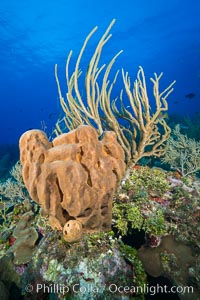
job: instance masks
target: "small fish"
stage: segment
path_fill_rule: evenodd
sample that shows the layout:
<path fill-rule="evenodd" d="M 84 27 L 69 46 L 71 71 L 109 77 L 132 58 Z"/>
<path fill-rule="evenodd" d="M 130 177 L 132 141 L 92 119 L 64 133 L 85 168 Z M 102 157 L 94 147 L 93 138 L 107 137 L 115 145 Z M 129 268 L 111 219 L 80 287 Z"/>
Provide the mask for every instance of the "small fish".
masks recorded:
<path fill-rule="evenodd" d="M 186 94 L 185 97 L 186 98 L 191 99 L 195 97 L 197 95 L 194 93 L 188 93 L 190 94 Z"/>
<path fill-rule="evenodd" d="M 175 172 L 174 170 L 174 176 L 176 179 L 180 179 L 182 176 L 181 172 L 176 170 Z"/>
<path fill-rule="evenodd" d="M 137 170 L 141 169 L 141 166 L 137 164 L 133 167 L 136 171 Z"/>
<path fill-rule="evenodd" d="M 181 124 L 180 123 L 180 128 L 183 129 L 188 129 L 189 127 L 185 125 Z"/>
<path fill-rule="evenodd" d="M 161 112 L 160 113 L 158 118 L 160 119 L 164 119 L 168 120 L 169 118 L 168 114 L 166 111 L 165 113 Z"/>
<path fill-rule="evenodd" d="M 50 119 L 57 114 L 55 113 L 50 113 L 48 117 Z"/>
<path fill-rule="evenodd" d="M 9 239 L 9 245 L 12 246 L 13 246 L 16 240 L 16 238 L 12 236 L 10 236 Z"/>

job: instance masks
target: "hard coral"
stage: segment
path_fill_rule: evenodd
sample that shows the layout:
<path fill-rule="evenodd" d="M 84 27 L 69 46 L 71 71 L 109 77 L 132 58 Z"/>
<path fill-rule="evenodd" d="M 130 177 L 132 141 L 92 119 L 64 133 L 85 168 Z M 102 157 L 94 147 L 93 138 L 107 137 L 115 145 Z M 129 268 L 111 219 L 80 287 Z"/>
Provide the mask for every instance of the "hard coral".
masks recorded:
<path fill-rule="evenodd" d="M 34 215 L 31 211 L 22 215 L 20 220 L 13 232 L 13 237 L 17 239 L 15 241 L 13 244 L 9 249 L 8 252 L 13 252 L 14 254 L 14 263 L 19 265 L 28 263 L 31 259 L 36 247 L 35 245 L 38 238 L 38 234 L 35 228 L 31 224 L 33 220 Z"/>
<path fill-rule="evenodd" d="M 31 130 L 24 133 L 20 139 L 20 157 L 23 168 L 22 173 L 25 184 L 33 200 L 39 203 L 45 213 L 49 215 L 49 219 L 52 227 L 62 231 L 64 225 L 70 220 L 78 220 L 83 226 L 83 230 L 94 230 L 109 229 L 111 225 L 112 215 L 112 197 L 117 184 L 124 174 L 125 170 L 124 155 L 123 148 L 117 143 L 115 132 L 107 132 L 101 141 L 98 140 L 98 135 L 95 129 L 89 126 L 79 126 L 77 129 L 65 134 L 59 136 L 50 143 L 47 138 L 45 133 L 39 130 Z"/>

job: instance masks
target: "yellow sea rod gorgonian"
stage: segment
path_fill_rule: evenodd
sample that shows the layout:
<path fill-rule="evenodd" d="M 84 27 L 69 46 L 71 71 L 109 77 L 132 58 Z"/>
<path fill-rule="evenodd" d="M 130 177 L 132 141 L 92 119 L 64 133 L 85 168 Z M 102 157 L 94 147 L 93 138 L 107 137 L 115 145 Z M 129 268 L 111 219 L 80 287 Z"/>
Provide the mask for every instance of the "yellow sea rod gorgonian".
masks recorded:
<path fill-rule="evenodd" d="M 126 155 L 126 162 L 134 164 L 140 159 L 145 156 L 162 156 L 165 152 L 165 142 L 169 137 L 171 131 L 165 120 L 161 117 L 162 113 L 168 110 L 167 98 L 173 90 L 174 81 L 165 89 L 161 93 L 159 90 L 159 82 L 163 74 L 157 75 L 156 72 L 151 80 L 153 84 L 153 93 L 155 100 L 155 111 L 151 111 L 143 68 L 139 67 L 137 78 L 132 86 L 130 78 L 127 72 L 122 69 L 122 77 L 124 85 L 124 90 L 122 90 L 118 98 L 112 99 L 111 94 L 113 87 L 116 82 L 119 72 L 118 70 L 112 80 L 109 77 L 111 69 L 117 57 L 121 54 L 122 50 L 117 53 L 110 61 L 106 66 L 106 64 L 100 65 L 101 52 L 104 46 L 111 37 L 110 31 L 116 20 L 112 21 L 99 41 L 89 62 L 85 78 L 85 100 L 81 95 L 79 87 L 79 83 L 82 73 L 80 66 L 82 57 L 89 40 L 98 28 L 97 26 L 89 33 L 84 42 L 77 59 L 74 71 L 70 76 L 69 71 L 69 66 L 72 54 L 71 50 L 66 61 L 66 77 L 67 87 L 66 100 L 62 95 L 56 64 L 55 69 L 55 75 L 58 88 L 60 103 L 64 113 L 64 117 L 57 122 L 56 127 L 53 133 L 57 136 L 67 130 L 75 129 L 80 125 L 86 124 L 95 127 L 100 137 L 107 129 L 113 131 L 117 134 L 117 139 L 123 148 Z M 124 93 L 129 102 L 128 107 L 124 105 Z M 118 122 L 120 118 L 124 121 L 122 123 Z M 100 73 L 103 79 L 99 80 Z"/>

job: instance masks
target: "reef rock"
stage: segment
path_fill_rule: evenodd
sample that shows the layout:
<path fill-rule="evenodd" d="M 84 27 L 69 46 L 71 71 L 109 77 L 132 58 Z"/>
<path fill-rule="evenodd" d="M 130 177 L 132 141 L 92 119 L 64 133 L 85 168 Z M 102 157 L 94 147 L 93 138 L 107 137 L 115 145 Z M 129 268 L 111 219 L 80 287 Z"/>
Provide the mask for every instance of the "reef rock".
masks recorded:
<path fill-rule="evenodd" d="M 108 232 L 102 232 L 86 235 L 78 242 L 69 244 L 67 248 L 65 242 L 60 238 L 61 232 L 49 231 L 41 241 L 31 263 L 28 266 L 22 276 L 22 280 L 23 284 L 22 289 L 27 300 L 46 299 L 45 296 L 51 292 L 52 299 L 94 300 L 98 299 L 117 300 L 128 300 L 132 297 L 136 283 L 134 285 L 134 279 L 143 278 L 140 262 L 138 262 L 136 254 L 132 256 L 132 263 L 128 261 L 126 252 L 122 249 L 122 243 L 120 243 Z M 47 289 L 40 288 L 36 291 L 35 287 L 32 292 L 27 294 L 26 289 L 27 284 L 34 287 L 38 285 L 47 287 Z"/>
<path fill-rule="evenodd" d="M 124 155 L 123 149 L 118 143 L 114 132 L 106 132 L 102 140 L 98 140 L 98 135 L 95 129 L 91 127 L 83 125 L 68 133 L 58 136 L 51 142 L 49 142 L 45 133 L 39 130 L 31 130 L 24 133 L 20 139 L 20 159 L 23 167 L 22 173 L 25 184 L 33 200 L 40 204 L 44 213 L 48 215 L 51 227 L 62 231 L 64 226 L 69 220 L 75 220 L 81 223 L 83 227 L 83 231 L 94 230 L 109 230 L 111 225 L 112 215 L 112 202 L 113 194 L 118 183 L 124 174 L 125 170 Z M 68 231 L 68 238 L 72 241 L 77 239 L 75 232 L 80 236 L 80 230 L 73 230 L 73 238 Z"/>
<path fill-rule="evenodd" d="M 180 299 L 185 300 L 189 300 L 198 299 L 198 292 L 195 285 L 193 286 L 192 283 L 190 276 L 190 270 L 194 268 L 195 264 L 195 256 L 193 256 L 192 249 L 187 245 L 181 242 L 175 240 L 173 236 L 164 236 L 161 243 L 157 248 L 151 248 L 144 246 L 141 247 L 138 252 L 138 255 L 142 262 L 145 270 L 148 274 L 154 277 L 162 276 L 166 277 L 172 281 L 175 286 L 180 287 L 192 286 L 193 292 L 185 290 L 186 291 L 179 294 Z"/>

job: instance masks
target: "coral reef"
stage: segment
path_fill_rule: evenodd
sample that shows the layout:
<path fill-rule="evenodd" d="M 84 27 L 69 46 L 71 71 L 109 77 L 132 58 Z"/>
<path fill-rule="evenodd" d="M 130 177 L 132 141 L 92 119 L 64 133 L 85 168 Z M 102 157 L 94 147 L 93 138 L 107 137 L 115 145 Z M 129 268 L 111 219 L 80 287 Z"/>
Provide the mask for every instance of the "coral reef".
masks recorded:
<path fill-rule="evenodd" d="M 168 141 L 167 146 L 167 150 L 162 160 L 164 163 L 168 163 L 169 164 L 171 168 L 178 170 L 181 174 L 183 176 L 187 176 L 191 174 L 193 174 L 199 171 L 200 169 L 200 142 L 194 140 L 189 138 L 185 135 L 181 134 L 179 125 L 176 125 L 175 129 L 173 130 L 172 135 Z"/>
<path fill-rule="evenodd" d="M 196 258 L 192 251 L 190 247 L 180 242 L 175 241 L 172 236 L 168 236 L 163 238 L 161 243 L 158 247 L 153 249 L 143 246 L 138 252 L 139 257 L 142 261 L 145 269 L 151 276 L 157 277 L 162 275 L 172 280 L 176 286 L 187 286 L 190 280 L 190 276 L 189 267 L 196 264 L 195 263 Z M 193 293 L 186 293 L 180 294 L 181 299 L 198 299 L 198 291 L 194 286 Z"/>
<path fill-rule="evenodd" d="M 117 53 L 107 65 L 100 65 L 102 49 L 111 36 L 109 32 L 115 20 L 113 20 L 100 40 L 89 62 L 85 78 L 85 92 L 80 93 L 79 86 L 81 60 L 87 44 L 97 27 L 87 36 L 76 62 L 72 75 L 68 74 L 72 51 L 68 57 L 66 67 L 67 91 L 65 101 L 62 95 L 56 64 L 55 73 L 59 96 L 64 115 L 57 123 L 53 134 L 57 137 L 48 139 L 42 130 L 29 130 L 20 137 L 20 160 L 11 171 L 12 178 L 0 183 L 0 288 L 5 299 L 9 299 L 13 281 L 18 294 L 23 294 L 25 300 L 54 299 L 60 300 L 99 299 L 115 300 L 144 299 L 144 288 L 147 282 L 147 273 L 155 277 L 162 275 L 169 278 L 175 286 L 191 285 L 195 294 L 182 294 L 179 298 L 190 300 L 192 296 L 196 297 L 199 284 L 199 217 L 200 179 L 193 176 L 199 169 L 199 142 L 189 139 L 176 127 L 170 140 L 171 131 L 162 114 L 168 110 L 167 98 L 173 90 L 173 83 L 160 92 L 160 81 L 162 73 L 151 78 L 155 102 L 154 109 L 150 107 L 144 71 L 140 66 L 133 88 L 128 73 L 122 70 L 122 77 L 124 88 L 121 92 L 118 104 L 117 99 L 111 101 L 111 94 L 118 75 L 118 71 L 113 80 L 109 79 L 111 69 L 116 59 L 121 52 Z M 163 162 L 168 163 L 177 171 L 165 171 L 159 168 L 142 167 L 137 163 L 141 159 L 148 161 L 149 157 L 160 157 L 166 153 Z M 134 233 L 143 235 L 143 242 L 137 247 Z M 129 102 L 127 107 L 124 103 L 124 95 Z M 165 143 L 169 138 L 168 149 Z M 102 84 L 98 83 L 101 76 Z"/>
<path fill-rule="evenodd" d="M 107 132 L 101 141 L 98 140 L 98 136 L 94 128 L 87 126 L 80 126 L 76 129 L 66 134 L 61 135 L 54 139 L 52 143 L 49 142 L 44 132 L 37 130 L 33 130 L 25 132 L 20 139 L 20 157 L 23 167 L 22 172 L 24 181 L 29 192 L 33 200 L 40 204 L 44 213 L 48 214 L 51 225 L 58 230 L 62 230 L 64 225 L 72 228 L 71 220 L 76 220 L 77 222 L 74 229 L 79 227 L 79 230 L 74 230 L 71 237 L 69 230 L 66 237 L 66 229 L 65 231 L 65 238 L 72 241 L 77 239 L 76 233 L 80 238 L 80 232 L 81 228 L 77 225 L 82 223 L 83 231 L 92 230 L 106 230 L 110 229 L 112 217 L 112 201 L 113 195 L 118 183 L 124 174 L 125 170 L 124 155 L 123 150 L 116 140 L 116 135 L 112 132 Z"/>
<path fill-rule="evenodd" d="M 153 200 L 159 201 L 163 197 L 161 204 L 165 203 L 164 196 L 169 190 L 170 185 L 169 184 L 166 173 L 160 169 L 151 169 L 147 167 L 135 167 L 130 172 L 129 176 L 123 181 L 114 198 L 113 212 L 114 220 L 114 224 L 120 235 L 126 235 L 130 228 L 139 230 L 143 230 L 150 236 L 152 235 L 157 236 L 164 235 L 166 231 L 165 221 L 163 213 L 163 208 L 156 201 L 156 204 Z"/>
<path fill-rule="evenodd" d="M 20 162 L 18 161 L 12 168 L 10 172 L 10 177 L 6 179 L 8 180 L 2 181 L 0 181 L 0 201 L 6 203 L 8 207 L 9 206 L 16 205 L 16 203 L 21 203 L 22 201 L 26 201 L 30 202 L 32 200 L 31 199 L 27 190 L 24 183 L 22 176 L 22 167 Z"/>
<path fill-rule="evenodd" d="M 7 216 L 12 219 L 12 227 L 8 230 L 3 230 L 0 235 L 1 241 L 0 247 L 1 257 L 0 265 L 2 288 L 6 298 L 11 292 L 11 281 L 16 281 L 16 292 L 25 294 L 23 299 L 48 299 L 48 287 L 58 287 L 60 282 L 68 288 L 65 295 L 53 291 L 51 295 L 61 299 L 69 298 L 74 299 L 93 299 L 97 298 L 101 299 L 128 299 L 134 298 L 144 299 L 144 294 L 138 295 L 134 293 L 135 287 L 144 285 L 146 281 L 146 276 L 140 260 L 134 247 L 134 239 L 136 238 L 131 230 L 142 231 L 146 233 L 146 244 L 140 248 L 139 252 L 146 271 L 153 276 L 163 275 L 169 278 L 175 286 L 190 285 L 194 290 L 193 294 L 180 295 L 181 300 L 192 299 L 198 289 L 199 235 L 198 228 L 200 184 L 199 179 L 190 176 L 184 177 L 178 177 L 176 172 L 167 172 L 161 169 L 144 167 L 137 165 L 130 171 L 128 178 L 124 179 L 118 188 L 114 198 L 113 217 L 113 227 L 115 234 L 110 232 L 88 233 L 80 236 L 80 240 L 69 243 L 68 239 L 75 230 L 80 234 L 81 227 L 77 220 L 69 220 L 72 227 L 71 233 L 67 238 L 61 232 L 52 230 L 48 223 L 48 219 L 40 214 L 39 210 L 34 209 L 33 203 L 25 201 L 21 203 L 16 202 L 16 206 Z M 32 248 L 28 260 L 21 260 L 20 252 L 14 252 L 25 228 L 30 229 L 32 226 L 37 232 L 37 246 Z M 121 282 L 126 286 L 130 286 L 130 294 L 110 293 L 109 284 L 114 281 L 121 286 Z M 129 241 L 133 240 L 131 247 L 120 242 L 129 234 Z M 33 286 L 33 293 L 26 293 L 25 288 L 28 283 Z M 46 291 L 42 290 L 35 292 L 37 284 L 47 286 Z M 9 259 L 8 269 L 4 270 L 8 257 Z M 102 280 L 106 282 L 105 291 L 102 287 Z M 75 283 L 78 290 L 72 291 Z M 5 283 L 3 274 L 9 279 Z"/>
<path fill-rule="evenodd" d="M 144 167 L 136 165 L 130 172 L 128 177 L 123 181 L 114 198 L 113 215 L 113 225 L 118 234 L 122 236 L 122 240 L 128 240 L 133 239 L 133 229 L 145 233 L 145 244 L 139 250 L 139 256 L 144 265 L 146 272 L 152 276 L 158 277 L 162 275 L 170 279 L 175 286 L 190 286 L 190 293 L 180 294 L 180 299 L 197 299 L 198 282 L 198 278 L 199 244 L 199 217 L 200 209 L 199 205 L 200 193 L 200 179 L 190 176 L 185 177 L 177 176 L 177 172 L 167 172 L 161 169 Z"/>
<path fill-rule="evenodd" d="M 67 244 L 68 248 L 61 238 L 61 234 L 51 231 L 43 239 L 31 263 L 23 275 L 23 288 L 25 288 L 27 283 L 33 286 L 39 282 L 51 287 L 53 282 L 55 286 L 61 285 L 63 289 L 58 288 L 57 299 L 72 299 L 76 300 L 97 299 L 105 299 L 109 300 L 120 299 L 129 299 L 134 295 L 138 295 L 134 291 L 138 285 L 143 286 L 146 282 L 146 276 L 140 260 L 137 255 L 137 251 L 117 240 L 113 236 L 113 232 L 85 235 L 82 240 L 76 243 Z M 42 299 L 45 293 L 42 288 L 37 295 L 34 291 L 29 299 Z M 121 288 L 126 287 L 126 291 L 115 289 L 120 286 Z M 139 299 L 143 299 L 142 295 Z"/>
<path fill-rule="evenodd" d="M 10 177 L 4 181 L 0 181 L 0 232 L 7 231 L 11 231 L 16 222 L 14 215 L 18 214 L 18 210 L 22 209 L 23 205 L 23 209 L 22 213 L 27 211 L 31 209 L 31 203 L 32 201 L 26 188 L 22 176 L 21 171 L 22 169 L 19 160 L 12 168 L 10 172 Z M 26 205 L 30 207 L 26 210 L 24 210 Z"/>
<path fill-rule="evenodd" d="M 200 189 L 200 179 L 191 176 L 178 178 L 176 172 L 167 172 L 161 169 L 144 167 L 134 167 L 126 180 L 123 180 L 114 197 L 113 212 L 113 224 L 121 236 L 126 235 L 130 229 L 144 230 L 148 235 L 148 240 L 151 235 L 156 236 L 162 236 L 166 234 L 171 234 L 180 241 L 194 245 L 194 249 L 199 243 L 199 225 L 198 227 L 200 208 L 199 209 Z"/>

